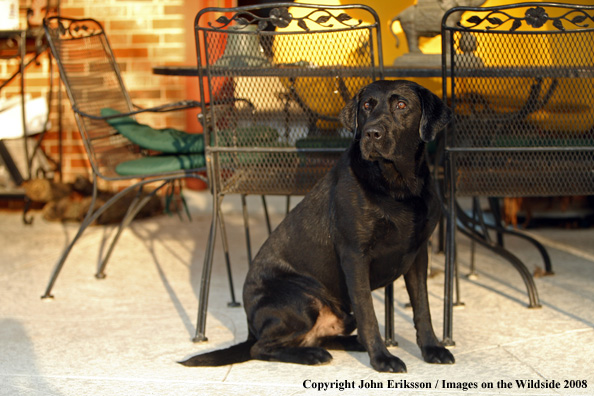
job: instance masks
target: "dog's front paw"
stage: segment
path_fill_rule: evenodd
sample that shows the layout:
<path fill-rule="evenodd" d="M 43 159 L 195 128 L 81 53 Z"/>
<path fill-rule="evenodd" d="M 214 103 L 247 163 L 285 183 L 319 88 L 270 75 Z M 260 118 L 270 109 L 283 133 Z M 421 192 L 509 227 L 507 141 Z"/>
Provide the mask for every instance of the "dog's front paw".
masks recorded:
<path fill-rule="evenodd" d="M 376 357 L 371 359 L 371 364 L 374 369 L 380 372 L 405 373 L 408 371 L 404 362 L 398 358 L 392 355 L 388 355 L 386 356 L 382 356 Z"/>
<path fill-rule="evenodd" d="M 430 346 L 421 348 L 422 354 L 424 359 L 427 363 L 440 364 L 451 364 L 455 363 L 455 358 L 449 350 L 444 347 L 440 346 Z"/>

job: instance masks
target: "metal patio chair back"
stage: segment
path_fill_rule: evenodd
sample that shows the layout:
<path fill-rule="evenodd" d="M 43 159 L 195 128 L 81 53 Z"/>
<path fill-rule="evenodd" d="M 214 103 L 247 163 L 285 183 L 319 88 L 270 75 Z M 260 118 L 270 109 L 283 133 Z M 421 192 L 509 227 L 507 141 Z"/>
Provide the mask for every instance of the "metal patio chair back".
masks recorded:
<path fill-rule="evenodd" d="M 201 69 L 200 89 L 203 97 L 212 101 L 206 124 L 208 152 L 213 160 L 210 170 L 217 193 L 297 195 L 304 195 L 328 169 L 350 141 L 350 134 L 345 132 L 338 118 L 339 112 L 361 87 L 381 77 L 381 70 L 375 57 L 382 54 L 378 43 L 379 23 L 371 10 L 365 7 L 331 7 L 274 4 L 231 9 L 207 9 L 200 12 L 196 19 L 197 51 Z M 364 13 L 365 21 L 354 16 Z"/>
<path fill-rule="evenodd" d="M 139 147 L 121 135 L 101 117 L 101 108 L 111 108 L 125 114 L 135 110 L 122 79 L 121 74 L 102 26 L 92 20 L 72 20 L 65 18 L 53 18 L 46 21 L 47 30 L 52 46 L 52 52 L 60 67 L 61 77 L 72 106 L 75 111 L 74 116 L 94 172 L 98 177 L 109 180 L 125 179 L 115 172 L 115 166 L 123 161 L 140 158 L 141 154 Z M 97 116 L 99 119 L 82 116 L 78 111 Z"/>
<path fill-rule="evenodd" d="M 277 3 L 233 8 L 208 8 L 200 11 L 195 20 L 195 27 L 201 99 L 210 102 L 210 108 L 203 107 L 208 175 L 213 196 L 213 213 L 219 214 L 220 203 L 225 195 L 304 195 L 327 173 L 352 140 L 352 136 L 340 123 L 339 114 L 344 105 L 352 99 L 360 88 L 383 77 L 383 65 L 379 19 L 375 11 L 366 6 L 324 6 L 288 3 Z M 208 285 L 201 295 L 196 339 L 204 339 Z M 209 278 L 209 269 L 206 265 L 203 283 Z"/>
<path fill-rule="evenodd" d="M 178 142 L 188 139 L 195 142 L 199 140 L 181 131 L 157 130 L 145 125 L 136 123 L 133 115 L 145 111 L 170 111 L 195 106 L 195 103 L 182 102 L 141 110 L 134 106 L 123 82 L 120 70 L 104 30 L 100 23 L 92 19 L 76 19 L 61 17 L 53 17 L 43 20 L 46 36 L 73 110 L 75 119 L 92 169 L 93 189 L 93 200 L 77 234 L 63 252 L 51 275 L 44 297 L 50 297 L 53 286 L 72 247 L 87 227 L 100 217 L 113 204 L 129 194 L 136 194 L 121 224 L 98 268 L 96 277 L 103 277 L 105 266 L 121 232 L 160 189 L 186 177 L 205 179 L 200 173 L 205 171 L 203 150 L 190 148 L 175 152 L 169 147 L 166 155 L 153 155 L 157 149 L 143 133 L 147 132 L 152 136 L 168 136 Z M 97 205 L 98 179 L 109 181 L 130 181 L 129 185 L 102 205 Z M 143 132 L 129 135 L 129 128 Z M 150 148 L 144 145 L 145 140 Z"/>
<path fill-rule="evenodd" d="M 456 207 L 456 197 L 539 197 L 589 195 L 594 193 L 594 21 L 594 6 L 547 3 L 522 3 L 495 7 L 476 8 L 456 7 L 444 15 L 442 27 L 443 91 L 448 97 L 455 116 L 445 134 L 446 174 L 449 218 L 447 252 L 446 296 L 451 296 L 455 248 L 456 217 L 463 226 L 459 229 L 471 237 L 477 235 L 477 229 L 485 228 L 483 218 L 468 216 Z M 540 305 L 531 274 L 519 260 L 498 248 L 501 243 L 491 243 L 485 231 L 481 237 L 487 246 L 504 255 L 520 272 L 527 287 L 531 308 Z M 446 328 L 444 338 L 451 339 L 451 298 L 446 305 Z M 461 23 L 454 23 L 450 17 L 462 13 Z M 507 231 L 496 220 L 495 229 L 499 232 Z M 544 249 L 532 240 L 546 257 Z M 514 235 L 526 237 L 513 230 Z"/>

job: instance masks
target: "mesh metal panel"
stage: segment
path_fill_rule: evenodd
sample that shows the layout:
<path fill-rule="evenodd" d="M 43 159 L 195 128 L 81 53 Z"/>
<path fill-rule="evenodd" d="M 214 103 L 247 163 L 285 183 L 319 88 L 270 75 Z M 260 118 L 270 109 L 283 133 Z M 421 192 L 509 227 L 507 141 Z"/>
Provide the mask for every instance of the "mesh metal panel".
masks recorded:
<path fill-rule="evenodd" d="M 451 67 L 450 96 L 455 118 L 447 133 L 447 149 L 454 153 L 456 194 L 470 196 L 548 196 L 593 194 L 594 187 L 594 7 L 558 5 L 554 6 L 533 3 L 496 8 L 474 9 L 464 14 L 461 25 L 445 24 L 444 37 Z"/>
<path fill-rule="evenodd" d="M 374 60 L 378 28 L 376 17 L 366 8 L 341 7 L 313 8 L 308 6 L 278 4 L 264 8 L 250 7 L 231 9 L 212 9 L 201 12 L 196 19 L 199 62 L 204 67 L 201 81 L 204 98 L 211 98 L 207 116 L 207 154 L 211 156 L 211 177 L 220 193 L 303 195 L 333 166 L 353 137 L 341 124 L 338 117 L 340 111 L 359 89 L 380 77 L 381 73 L 375 66 Z M 357 19 L 348 16 L 355 12 L 359 14 Z M 367 19 L 360 20 L 362 11 Z"/>
<path fill-rule="evenodd" d="M 100 116 L 101 108 L 111 108 L 125 113 L 133 110 L 105 35 L 100 25 L 92 20 L 81 20 L 73 21 L 66 18 L 53 18 L 46 21 L 51 46 L 57 60 L 61 75 L 73 108 L 94 116 Z M 74 114 L 91 163 L 96 173 L 104 178 L 120 178 L 115 172 L 115 166 L 122 162 L 140 157 L 139 148 L 120 135 L 105 120 L 95 120 Z"/>

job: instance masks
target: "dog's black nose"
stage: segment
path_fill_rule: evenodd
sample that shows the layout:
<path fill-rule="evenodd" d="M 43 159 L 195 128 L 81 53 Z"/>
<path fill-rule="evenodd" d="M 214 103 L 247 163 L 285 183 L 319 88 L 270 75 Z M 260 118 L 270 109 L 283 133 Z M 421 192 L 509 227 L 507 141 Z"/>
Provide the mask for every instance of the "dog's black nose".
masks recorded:
<path fill-rule="evenodd" d="M 367 138 L 372 138 L 376 140 L 380 140 L 383 138 L 384 134 L 383 130 L 378 128 L 370 128 L 365 130 L 365 134 Z"/>

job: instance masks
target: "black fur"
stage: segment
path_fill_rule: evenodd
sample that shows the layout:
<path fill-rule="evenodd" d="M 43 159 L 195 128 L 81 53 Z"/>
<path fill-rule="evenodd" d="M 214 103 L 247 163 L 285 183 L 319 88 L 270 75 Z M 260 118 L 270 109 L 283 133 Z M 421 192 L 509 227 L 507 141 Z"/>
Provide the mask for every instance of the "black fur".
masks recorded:
<path fill-rule="evenodd" d="M 427 266 L 427 242 L 440 216 L 440 208 L 425 160 L 425 142 L 430 140 L 448 123 L 452 113 L 434 94 L 417 84 L 406 81 L 378 81 L 362 89 L 340 115 L 344 125 L 354 132 L 353 143 L 336 165 L 287 216 L 260 249 L 247 276 L 243 297 L 250 335 L 248 341 L 228 349 L 195 356 L 181 363 L 190 366 L 220 365 L 254 359 L 310 364 L 328 363 L 332 357 L 325 347 L 338 347 L 349 350 L 367 350 L 374 369 L 379 371 L 404 372 L 407 368 L 402 361 L 389 353 L 382 340 L 372 302 L 371 290 L 386 286 L 403 274 L 413 309 L 417 340 L 425 361 L 432 363 L 454 363 L 454 356 L 437 341 L 431 322 L 426 286 Z M 357 339 L 348 336 L 357 327 Z M 236 361 L 230 357 L 239 351 Z"/>
<path fill-rule="evenodd" d="M 255 339 L 251 338 L 242 343 L 234 345 L 228 348 L 214 351 L 200 355 L 200 360 L 193 357 L 180 363 L 188 367 L 209 366 L 220 366 L 233 364 L 247 361 L 252 359 L 250 353 L 251 348 L 255 342 Z"/>

